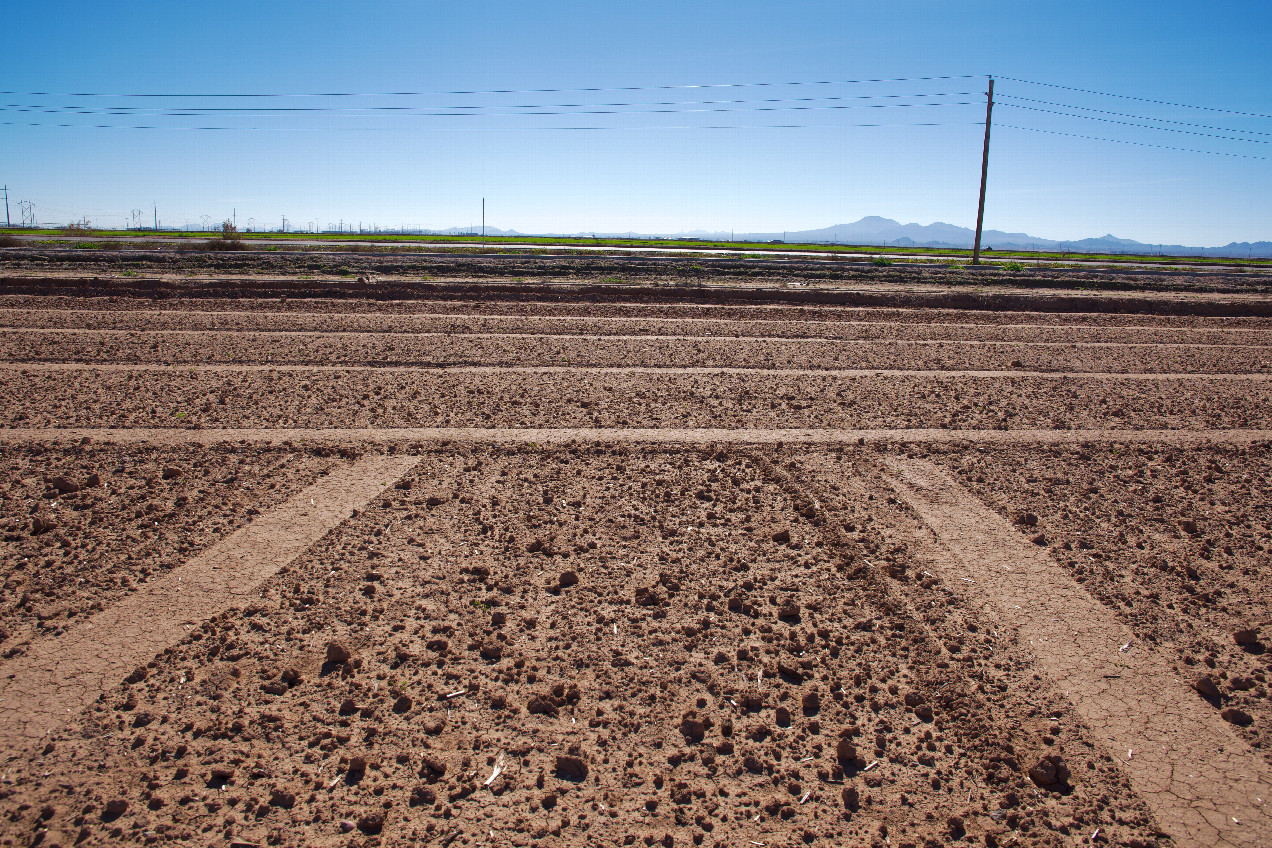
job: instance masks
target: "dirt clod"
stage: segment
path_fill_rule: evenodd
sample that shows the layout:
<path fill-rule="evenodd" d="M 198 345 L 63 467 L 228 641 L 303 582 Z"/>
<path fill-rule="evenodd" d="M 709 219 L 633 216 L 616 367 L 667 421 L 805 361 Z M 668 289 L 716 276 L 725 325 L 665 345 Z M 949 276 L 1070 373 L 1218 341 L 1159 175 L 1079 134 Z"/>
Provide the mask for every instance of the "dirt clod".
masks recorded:
<path fill-rule="evenodd" d="M 574 782 L 581 782 L 587 778 L 589 770 L 587 764 L 580 756 L 558 755 L 555 761 L 555 772 L 557 777 L 563 780 Z"/>
<path fill-rule="evenodd" d="M 691 717 L 685 717 L 680 724 L 680 731 L 685 738 L 693 742 L 701 742 L 705 735 L 706 729 L 704 724 L 701 720 Z"/>
<path fill-rule="evenodd" d="M 850 739 L 845 737 L 838 740 L 836 747 L 836 757 L 839 762 L 846 765 L 850 765 L 854 763 L 858 757 L 857 749 Z"/>
<path fill-rule="evenodd" d="M 1246 628 L 1234 631 L 1233 637 L 1236 644 L 1245 646 L 1254 645 L 1259 642 L 1259 636 L 1257 628 Z"/>
<path fill-rule="evenodd" d="M 77 492 L 81 489 L 78 484 L 66 477 L 58 475 L 49 477 L 47 480 L 48 485 L 60 494 L 68 494 Z"/>
<path fill-rule="evenodd" d="M 409 805 L 413 807 L 430 806 L 436 803 L 437 797 L 436 792 L 430 787 L 421 785 L 413 788 L 409 801 Z"/>
<path fill-rule="evenodd" d="M 332 641 L 326 645 L 326 662 L 338 665 L 342 665 L 348 662 L 351 656 L 350 652 L 340 642 Z"/>
<path fill-rule="evenodd" d="M 423 778 L 436 780 L 444 776 L 447 770 L 447 766 L 445 762 L 438 758 L 430 754 L 426 754 L 421 757 L 421 766 L 419 772 L 419 776 Z"/>
<path fill-rule="evenodd" d="M 1218 698 L 1222 695 L 1214 680 L 1208 675 L 1204 674 L 1198 676 L 1193 684 L 1193 688 L 1202 695 L 1209 698 Z"/>
<path fill-rule="evenodd" d="M 375 835 L 380 833 L 383 829 L 385 822 L 385 813 L 377 810 L 366 813 L 358 818 L 357 822 L 357 826 L 359 830 L 368 835 Z"/>
<path fill-rule="evenodd" d="M 1253 718 L 1249 713 L 1241 709 L 1234 707 L 1225 708 L 1221 713 L 1221 717 L 1226 721 L 1239 726 L 1247 726 L 1253 723 Z"/>
<path fill-rule="evenodd" d="M 1042 757 L 1036 765 L 1029 770 L 1029 778 L 1038 786 L 1045 789 L 1060 789 L 1067 785 L 1070 777 L 1070 772 L 1067 766 L 1059 755 L 1047 755 Z"/>
<path fill-rule="evenodd" d="M 276 788 L 272 790 L 269 802 L 271 806 L 279 807 L 285 809 L 290 809 L 295 806 L 296 796 L 294 792 Z"/>

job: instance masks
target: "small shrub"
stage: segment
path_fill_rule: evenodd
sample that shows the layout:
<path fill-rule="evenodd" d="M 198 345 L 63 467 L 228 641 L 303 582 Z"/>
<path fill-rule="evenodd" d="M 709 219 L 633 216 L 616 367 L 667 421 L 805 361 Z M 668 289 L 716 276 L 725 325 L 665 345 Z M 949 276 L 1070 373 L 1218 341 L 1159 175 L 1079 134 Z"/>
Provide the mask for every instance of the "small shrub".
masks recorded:
<path fill-rule="evenodd" d="M 875 256 L 871 261 L 873 265 L 882 267 L 894 264 L 893 260 L 880 256 Z"/>
<path fill-rule="evenodd" d="M 1016 261 L 1003 263 L 1002 267 L 1006 270 L 1016 272 L 1025 270 L 1024 264 Z"/>

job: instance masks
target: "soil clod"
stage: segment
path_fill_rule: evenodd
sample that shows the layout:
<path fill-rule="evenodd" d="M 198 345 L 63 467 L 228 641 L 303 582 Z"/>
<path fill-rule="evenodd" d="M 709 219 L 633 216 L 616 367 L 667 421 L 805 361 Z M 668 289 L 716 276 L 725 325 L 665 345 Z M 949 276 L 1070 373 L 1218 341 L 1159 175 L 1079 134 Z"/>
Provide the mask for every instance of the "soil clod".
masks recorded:
<path fill-rule="evenodd" d="M 1221 716 L 1224 720 L 1236 725 L 1244 727 L 1253 724 L 1253 717 L 1247 712 L 1239 708 L 1234 707 L 1230 707 L 1225 709 L 1221 712 Z"/>
<path fill-rule="evenodd" d="M 587 765 L 581 757 L 566 755 L 557 755 L 555 762 L 555 773 L 558 778 L 572 782 L 581 782 L 587 778 L 589 770 Z"/>
<path fill-rule="evenodd" d="M 1070 771 L 1060 755 L 1046 755 L 1041 758 L 1037 764 L 1030 769 L 1029 774 L 1030 779 L 1038 786 L 1045 789 L 1059 791 L 1067 787 L 1070 777 Z"/>
<path fill-rule="evenodd" d="M 1198 676 L 1193 683 L 1193 688 L 1205 697 L 1210 698 L 1217 699 L 1221 697 L 1221 692 L 1214 680 L 1208 675 L 1203 674 Z"/>

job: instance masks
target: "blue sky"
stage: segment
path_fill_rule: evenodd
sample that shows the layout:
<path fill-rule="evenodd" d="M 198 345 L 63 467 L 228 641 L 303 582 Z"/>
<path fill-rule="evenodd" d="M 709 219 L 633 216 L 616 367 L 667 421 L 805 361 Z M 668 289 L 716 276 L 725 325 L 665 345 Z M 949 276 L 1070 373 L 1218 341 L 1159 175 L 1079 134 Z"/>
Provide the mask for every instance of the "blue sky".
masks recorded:
<path fill-rule="evenodd" d="M 1035 3 L 971 1 L 720 3 L 668 2 L 302 3 L 227 1 L 214 4 L 74 3 L 51 12 L 28 3 L 6 10 L 7 54 L 0 136 L 0 183 L 8 183 L 14 221 L 19 200 L 30 200 L 42 224 L 87 217 L 98 225 L 121 226 L 132 211 L 157 205 L 164 226 L 236 217 L 260 228 L 337 222 L 439 228 L 477 223 L 484 195 L 490 225 L 529 232 L 734 230 L 775 232 L 827 226 L 874 214 L 909 222 L 974 225 L 982 138 L 984 74 L 998 76 L 986 227 L 1062 239 L 1112 234 L 1141 241 L 1205 245 L 1272 238 L 1272 161 L 1178 151 L 1030 131 L 1019 127 L 1247 156 L 1272 158 L 1272 123 L 1272 112 L 1272 6 L 1246 2 Z M 188 95 L 484 91 L 565 88 L 563 92 L 404 96 L 225 98 Z M 1010 81 L 1002 76 L 1200 107 L 1187 108 Z M 171 98 L 63 97 L 30 93 L 180 94 Z M 658 89 L 654 86 L 820 82 L 839 84 Z M 975 75 L 971 78 L 844 84 L 847 80 Z M 152 114 L 194 108 L 224 110 L 190 115 Z M 338 111 L 248 112 L 276 108 Z"/>

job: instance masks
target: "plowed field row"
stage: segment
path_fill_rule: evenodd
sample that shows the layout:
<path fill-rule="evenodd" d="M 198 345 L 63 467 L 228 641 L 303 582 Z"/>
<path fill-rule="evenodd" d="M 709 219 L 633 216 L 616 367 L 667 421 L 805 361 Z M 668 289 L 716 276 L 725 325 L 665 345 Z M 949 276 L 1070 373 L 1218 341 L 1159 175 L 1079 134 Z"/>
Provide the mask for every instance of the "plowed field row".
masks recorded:
<path fill-rule="evenodd" d="M 636 362 L 649 367 L 745 367 L 775 369 L 807 369 L 1020 370 L 1074 372 L 1107 371 L 1134 373 L 1173 372 L 1214 373 L 1272 371 L 1272 346 L 1069 343 L 887 340 L 875 342 L 725 337 L 634 337 L 520 334 L 442 334 L 269 332 L 35 331 L 9 330 L 0 358 L 18 362 L 91 362 L 193 364 L 265 362 L 298 365 L 447 365 L 477 363 L 495 366 L 522 366 L 555 363 L 586 367 L 614 367 Z"/>
<path fill-rule="evenodd" d="M 172 331 L 218 330 L 232 331 L 491 334 L 514 333 L 551 335 L 776 338 L 877 341 L 994 341 L 1007 342 L 1268 345 L 1272 322 L 1256 319 L 1149 318 L 1138 316 L 1051 315 L 1030 313 L 947 313 L 944 321 L 933 320 L 941 313 L 895 310 L 839 310 L 837 317 L 835 308 L 820 310 L 788 307 L 758 310 L 702 309 L 688 305 L 670 312 L 655 309 L 625 310 L 611 305 L 594 307 L 591 315 L 551 304 L 533 304 L 532 314 L 514 314 L 512 308 L 526 309 L 526 304 L 503 304 L 509 314 L 484 314 L 474 305 L 470 314 L 462 311 L 398 312 L 376 311 L 372 304 L 367 312 L 244 311 L 171 308 L 160 310 L 0 309 L 0 327 L 19 329 L 54 329 Z"/>
<path fill-rule="evenodd" d="M 1263 428 L 1272 417 L 1272 383 L 1263 379 L 1146 375 L 1133 379 L 1096 376 L 772 373 L 761 371 L 571 370 L 259 369 L 207 368 L 137 369 L 13 366 L 0 369 L 0 425 L 10 427 L 540 427 L 921 428 L 1190 429 Z"/>

